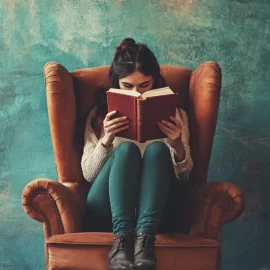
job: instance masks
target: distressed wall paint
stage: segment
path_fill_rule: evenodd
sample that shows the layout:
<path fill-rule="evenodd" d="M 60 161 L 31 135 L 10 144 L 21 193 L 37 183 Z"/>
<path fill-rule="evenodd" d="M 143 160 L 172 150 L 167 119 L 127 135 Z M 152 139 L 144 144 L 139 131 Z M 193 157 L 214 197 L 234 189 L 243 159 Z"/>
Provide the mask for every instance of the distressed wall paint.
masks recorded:
<path fill-rule="evenodd" d="M 110 63 L 114 49 L 123 38 L 129 36 L 133 37 L 139 42 L 147 43 L 156 54 L 161 64 L 166 63 L 185 66 L 193 69 L 206 60 L 213 60 L 219 63 L 223 72 L 223 83 L 218 122 L 209 171 L 209 181 L 229 181 L 236 184 L 245 192 L 247 199 L 246 211 L 239 219 L 225 226 L 223 232 L 223 270 L 270 270 L 270 211 L 269 182 L 270 168 L 269 146 L 270 128 L 269 122 L 270 46 L 270 2 L 266 0 L 148 0 L 110 0 L 53 1 L 29 0 L 0 0 L 0 17 L 2 21 L 0 33 L 0 70 L 0 115 L 1 123 L 0 146 L 0 209 L 1 213 L 0 232 L 0 269 L 44 269 L 43 240 L 42 225 L 25 216 L 21 204 L 21 192 L 25 185 L 34 178 L 45 177 L 56 179 L 54 160 L 50 136 L 42 72 L 44 64 L 49 61 L 58 61 L 70 70 L 92 66 L 98 66 Z"/>

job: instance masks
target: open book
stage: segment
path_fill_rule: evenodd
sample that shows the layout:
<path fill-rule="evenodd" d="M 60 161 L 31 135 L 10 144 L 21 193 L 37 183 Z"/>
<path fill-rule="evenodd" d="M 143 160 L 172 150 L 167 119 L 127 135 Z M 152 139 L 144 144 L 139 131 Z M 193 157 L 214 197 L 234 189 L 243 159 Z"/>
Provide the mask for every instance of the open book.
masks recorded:
<path fill-rule="evenodd" d="M 167 137 L 159 128 L 158 124 L 162 119 L 173 123 L 169 117 L 175 115 L 177 104 L 177 98 L 178 94 L 173 92 L 168 86 L 163 88 L 155 89 L 147 91 L 142 94 L 135 91 L 118 89 L 111 88 L 106 92 L 107 96 L 108 112 L 116 110 L 117 112 L 111 119 L 123 116 L 127 116 L 130 121 L 129 124 L 130 127 L 117 133 L 116 136 L 138 141 L 139 142 L 144 142 L 148 140 L 158 139 Z"/>

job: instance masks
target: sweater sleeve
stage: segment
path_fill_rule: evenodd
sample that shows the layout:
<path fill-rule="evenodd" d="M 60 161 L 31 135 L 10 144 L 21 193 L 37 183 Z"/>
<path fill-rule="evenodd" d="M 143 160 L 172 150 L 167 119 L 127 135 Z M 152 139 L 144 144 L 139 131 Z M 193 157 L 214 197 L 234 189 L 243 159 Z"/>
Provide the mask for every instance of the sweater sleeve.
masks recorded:
<path fill-rule="evenodd" d="M 96 177 L 108 158 L 111 154 L 113 151 L 113 145 L 109 148 L 108 149 L 104 148 L 101 144 L 101 140 L 98 140 L 91 126 L 91 119 L 93 114 L 93 110 L 92 109 L 89 113 L 86 121 L 84 139 L 84 146 L 83 153 L 81 161 L 81 166 L 84 178 L 89 182 L 93 182 Z"/>
<path fill-rule="evenodd" d="M 182 128 L 182 132 L 181 139 L 183 144 L 185 155 L 185 159 L 177 163 L 175 157 L 177 154 L 176 150 L 172 146 L 171 140 L 167 137 L 167 144 L 170 150 L 171 155 L 174 168 L 175 174 L 178 180 L 181 181 L 181 180 L 185 181 L 189 180 L 189 176 L 191 171 L 193 167 L 193 161 L 191 157 L 191 155 L 189 143 L 189 130 L 188 119 L 187 115 L 185 111 L 179 108 L 177 108 L 176 113 L 176 118 L 181 122 Z"/>

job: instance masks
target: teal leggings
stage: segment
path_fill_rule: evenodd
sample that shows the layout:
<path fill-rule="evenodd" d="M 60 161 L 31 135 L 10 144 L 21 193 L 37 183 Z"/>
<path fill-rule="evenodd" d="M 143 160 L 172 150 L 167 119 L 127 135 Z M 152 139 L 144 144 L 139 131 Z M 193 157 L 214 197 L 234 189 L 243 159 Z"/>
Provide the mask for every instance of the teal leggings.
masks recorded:
<path fill-rule="evenodd" d="M 173 192 L 173 186 L 177 180 L 175 175 L 170 153 L 169 148 L 163 142 L 157 141 L 148 145 L 142 158 L 138 146 L 129 140 L 118 145 L 106 162 L 98 175 L 95 179 L 87 197 L 87 209 L 88 213 L 90 230 L 92 231 L 109 232 L 113 231 L 114 234 L 131 230 L 153 234 L 160 232 L 164 232 L 169 230 L 169 223 L 173 221 L 173 206 L 174 202 L 170 198 L 170 193 Z"/>

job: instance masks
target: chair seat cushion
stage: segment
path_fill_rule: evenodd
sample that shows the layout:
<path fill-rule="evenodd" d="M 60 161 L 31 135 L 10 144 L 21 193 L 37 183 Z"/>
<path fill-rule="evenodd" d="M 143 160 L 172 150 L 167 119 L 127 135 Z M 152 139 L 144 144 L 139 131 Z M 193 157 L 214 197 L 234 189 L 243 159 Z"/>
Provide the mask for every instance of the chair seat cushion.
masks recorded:
<path fill-rule="evenodd" d="M 74 233 L 55 235 L 46 240 L 49 269 L 77 269 L 100 270 L 108 270 L 108 254 L 111 248 L 113 241 L 113 233 L 107 232 L 85 232 L 83 233 Z M 175 270 L 179 269 L 184 270 L 196 270 L 200 269 L 211 270 L 216 270 L 216 266 L 218 253 L 219 244 L 217 241 L 200 237 L 177 233 L 171 233 L 169 234 L 157 234 L 156 239 L 155 247 L 158 263 L 157 270 Z"/>

